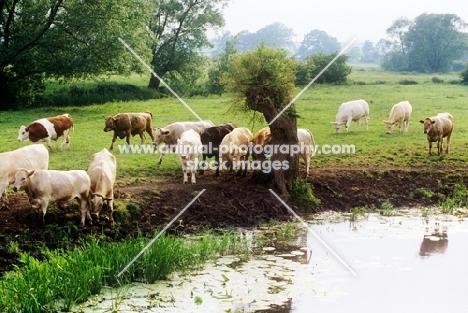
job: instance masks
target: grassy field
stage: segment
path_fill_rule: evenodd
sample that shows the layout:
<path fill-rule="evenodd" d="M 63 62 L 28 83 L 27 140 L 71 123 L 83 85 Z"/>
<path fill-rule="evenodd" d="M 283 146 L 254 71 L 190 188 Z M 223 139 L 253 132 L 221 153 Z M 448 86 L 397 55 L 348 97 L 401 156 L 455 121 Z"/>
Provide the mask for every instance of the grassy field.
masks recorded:
<path fill-rule="evenodd" d="M 434 83 L 433 75 L 426 75 L 407 73 L 384 73 L 374 66 L 356 66 L 349 78 L 354 84 L 337 86 L 331 85 L 312 85 L 294 104 L 299 115 L 298 126 L 310 129 L 313 133 L 317 145 L 355 145 L 356 154 L 324 154 L 313 156 L 311 167 L 360 167 L 422 165 L 442 163 L 452 165 L 464 165 L 468 158 L 468 126 L 463 123 L 468 114 L 466 108 L 468 104 L 468 87 L 449 83 L 458 79 L 457 74 L 437 75 L 437 83 Z M 122 112 L 138 112 L 148 110 L 152 112 L 154 127 L 161 127 L 176 121 L 196 120 L 189 110 L 175 98 L 168 98 L 134 102 L 115 102 L 84 107 L 42 108 L 32 110 L 0 112 L 0 152 L 7 151 L 21 147 L 30 143 L 16 141 L 18 127 L 43 117 L 66 113 L 70 113 L 74 119 L 75 128 L 71 135 L 71 148 L 51 153 L 50 162 L 50 169 L 86 169 L 92 154 L 110 146 L 113 133 L 103 133 L 104 117 Z M 129 183 L 145 180 L 158 181 L 161 175 L 181 175 L 177 158 L 173 155 L 167 155 L 161 166 L 157 165 L 157 156 L 140 154 L 119 154 L 118 144 L 125 144 L 124 140 L 117 140 L 114 152 L 117 158 L 119 183 Z M 265 122 L 252 122 L 252 115 L 231 108 L 231 100 L 227 97 L 213 97 L 206 98 L 195 98 L 183 99 L 201 118 L 212 120 L 214 124 L 232 122 L 239 126 L 247 126 L 254 132 L 265 126 Z M 452 113 L 455 124 L 450 155 L 427 157 L 428 145 L 419 120 L 444 111 Z M 365 131 L 363 122 L 359 131 L 355 132 L 355 124 L 351 125 L 349 133 L 336 134 L 329 122 L 334 121 L 337 110 L 341 103 L 352 99 L 365 99 L 369 104 L 370 110 L 369 132 Z M 387 119 L 392 105 L 403 100 L 409 100 L 413 107 L 413 113 L 408 133 L 398 133 L 397 127 L 392 135 L 386 134 L 383 120 Z M 140 76 L 115 79 L 127 83 L 133 80 L 139 85 L 143 85 L 147 78 Z M 412 85 L 404 85 L 399 82 L 403 80 L 417 82 Z M 139 144 L 139 137 L 132 137 L 132 143 Z M 54 141 L 54 147 L 58 147 L 59 143 Z M 150 144 L 150 139 L 147 135 L 147 143 Z"/>

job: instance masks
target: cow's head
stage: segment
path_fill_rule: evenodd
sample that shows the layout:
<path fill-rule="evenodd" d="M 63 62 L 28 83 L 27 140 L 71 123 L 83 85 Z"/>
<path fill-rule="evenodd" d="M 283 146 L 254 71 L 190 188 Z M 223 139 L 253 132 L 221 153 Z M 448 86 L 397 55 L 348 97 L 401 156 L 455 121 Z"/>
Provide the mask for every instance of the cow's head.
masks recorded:
<path fill-rule="evenodd" d="M 13 189 L 15 192 L 21 190 L 23 190 L 27 188 L 29 184 L 29 179 L 35 172 L 35 170 L 29 170 L 23 168 L 19 169 L 18 169 L 15 175 L 15 181 L 13 185 Z"/>
<path fill-rule="evenodd" d="M 23 126 L 24 125 L 20 126 L 18 133 L 18 137 L 17 140 L 21 142 L 24 141 L 28 141 L 29 139 L 29 127 Z"/>
<path fill-rule="evenodd" d="M 116 123 L 118 119 L 117 117 L 109 116 L 105 118 L 105 126 L 103 130 L 106 132 L 114 130 L 116 127 Z"/>
<path fill-rule="evenodd" d="M 391 134 L 393 131 L 394 127 L 396 123 L 396 122 L 391 123 L 393 122 L 386 121 L 384 120 L 383 122 L 386 126 L 386 132 L 387 134 Z"/>
<path fill-rule="evenodd" d="M 334 125 L 334 127 L 336 131 L 336 133 L 340 133 L 341 128 L 343 124 L 342 122 L 330 122 L 333 127 Z"/>
<path fill-rule="evenodd" d="M 112 198 L 107 198 L 100 194 L 94 193 L 91 190 L 89 196 L 89 197 L 91 204 L 91 208 L 90 213 L 95 214 L 99 214 L 102 209 L 103 204 L 104 200 L 108 200 L 106 201 L 112 200 Z"/>
<path fill-rule="evenodd" d="M 426 134 L 430 132 L 433 127 L 436 121 L 433 119 L 428 117 L 423 120 L 420 120 L 420 123 L 424 124 L 424 134 Z"/>
<path fill-rule="evenodd" d="M 155 128 L 153 132 L 154 141 L 153 142 L 153 146 L 156 146 L 165 141 L 168 136 L 170 136 L 170 131 L 163 128 Z"/>

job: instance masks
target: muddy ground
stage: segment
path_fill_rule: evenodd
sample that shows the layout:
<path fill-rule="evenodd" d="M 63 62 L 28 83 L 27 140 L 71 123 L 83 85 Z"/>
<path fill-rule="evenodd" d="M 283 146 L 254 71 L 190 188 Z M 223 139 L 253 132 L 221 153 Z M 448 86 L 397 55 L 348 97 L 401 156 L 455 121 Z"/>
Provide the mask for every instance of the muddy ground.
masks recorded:
<path fill-rule="evenodd" d="M 0 212 L 0 273 L 10 269 L 17 261 L 19 251 L 26 251 L 40 258 L 44 246 L 51 248 L 64 248 L 88 236 L 103 236 L 112 240 L 123 240 L 140 232 L 151 236 L 158 227 L 163 228 L 204 189 L 205 191 L 168 230 L 172 232 L 189 232 L 206 228 L 213 229 L 231 227 L 252 227 L 271 220 L 289 220 L 293 217 L 269 191 L 270 184 L 255 182 L 251 177 L 239 178 L 237 184 L 214 177 L 214 173 L 208 172 L 198 178 L 197 185 L 182 185 L 182 177 L 168 177 L 164 183 L 143 182 L 137 185 L 127 185 L 117 186 L 115 192 L 117 201 L 123 206 L 131 202 L 138 204 L 129 208 L 130 213 L 126 215 L 115 213 L 117 224 L 113 229 L 108 226 L 106 212 L 101 214 L 101 222 L 81 229 L 77 226 L 79 222 L 78 205 L 71 205 L 68 209 L 60 210 L 52 206 L 47 213 L 45 227 L 40 222 L 36 212 L 31 209 L 26 194 L 9 192 L 9 209 L 2 208 Z M 307 179 L 313 187 L 314 195 L 321 200 L 317 211 L 329 210 L 347 212 L 356 207 L 379 210 L 383 201 L 387 200 L 395 207 L 432 206 L 452 195 L 454 184 L 468 182 L 467 167 L 430 166 L 432 167 L 364 168 L 330 168 L 312 169 Z M 290 207 L 300 212 L 302 206 L 290 201 Z M 12 249 L 11 241 L 18 243 L 19 249 Z M 422 191 L 432 191 L 431 195 Z"/>

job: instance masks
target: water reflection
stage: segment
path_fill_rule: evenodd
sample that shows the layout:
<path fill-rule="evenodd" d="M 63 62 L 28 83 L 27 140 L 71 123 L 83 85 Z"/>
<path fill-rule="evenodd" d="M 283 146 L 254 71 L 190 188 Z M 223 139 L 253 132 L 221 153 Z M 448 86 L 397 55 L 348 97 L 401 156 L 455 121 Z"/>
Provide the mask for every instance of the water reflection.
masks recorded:
<path fill-rule="evenodd" d="M 427 257 L 435 253 L 444 254 L 448 246 L 448 239 L 447 230 L 445 227 L 442 229 L 436 228 L 431 231 L 429 228 L 426 228 L 426 233 L 428 233 L 423 236 L 423 240 L 420 246 L 419 255 L 422 257 Z"/>

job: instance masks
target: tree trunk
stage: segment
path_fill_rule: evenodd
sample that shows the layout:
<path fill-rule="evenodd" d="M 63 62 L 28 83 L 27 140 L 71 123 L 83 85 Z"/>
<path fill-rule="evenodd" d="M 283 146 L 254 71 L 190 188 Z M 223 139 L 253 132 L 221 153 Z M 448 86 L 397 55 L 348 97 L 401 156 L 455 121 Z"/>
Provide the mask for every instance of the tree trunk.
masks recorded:
<path fill-rule="evenodd" d="M 159 90 L 160 82 L 160 81 L 156 76 L 152 75 L 151 76 L 147 87 L 151 89 Z"/>

